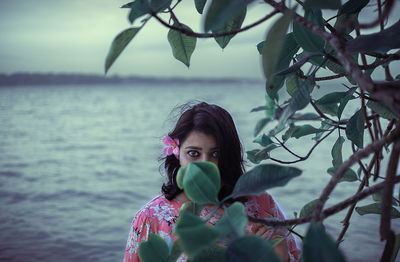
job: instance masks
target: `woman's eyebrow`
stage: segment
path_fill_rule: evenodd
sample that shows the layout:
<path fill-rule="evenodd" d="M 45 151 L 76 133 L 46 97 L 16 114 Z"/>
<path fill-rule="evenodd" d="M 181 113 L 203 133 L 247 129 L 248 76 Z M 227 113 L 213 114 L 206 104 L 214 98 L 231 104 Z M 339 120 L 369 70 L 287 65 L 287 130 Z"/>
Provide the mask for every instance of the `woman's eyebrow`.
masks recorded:
<path fill-rule="evenodd" d="M 193 146 L 189 146 L 191 145 L 187 146 L 186 145 L 185 149 L 193 149 L 202 150 L 202 148 L 201 147 Z"/>

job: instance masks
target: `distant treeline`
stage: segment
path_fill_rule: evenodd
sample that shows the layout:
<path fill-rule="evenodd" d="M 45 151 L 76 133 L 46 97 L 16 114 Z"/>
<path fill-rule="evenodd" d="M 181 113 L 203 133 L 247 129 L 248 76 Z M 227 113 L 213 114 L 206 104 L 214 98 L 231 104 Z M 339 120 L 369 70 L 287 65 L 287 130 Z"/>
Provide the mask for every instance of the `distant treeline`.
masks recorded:
<path fill-rule="evenodd" d="M 228 78 L 166 78 L 152 77 L 130 76 L 109 76 L 85 74 L 63 74 L 65 73 L 55 74 L 29 73 L 17 73 L 13 74 L 0 74 L 0 86 L 38 85 L 68 85 L 91 84 L 118 84 L 141 83 L 151 84 L 188 83 L 186 84 L 195 83 L 202 83 L 206 84 L 209 83 L 218 84 L 241 83 L 257 83 L 261 80 L 250 79 Z"/>

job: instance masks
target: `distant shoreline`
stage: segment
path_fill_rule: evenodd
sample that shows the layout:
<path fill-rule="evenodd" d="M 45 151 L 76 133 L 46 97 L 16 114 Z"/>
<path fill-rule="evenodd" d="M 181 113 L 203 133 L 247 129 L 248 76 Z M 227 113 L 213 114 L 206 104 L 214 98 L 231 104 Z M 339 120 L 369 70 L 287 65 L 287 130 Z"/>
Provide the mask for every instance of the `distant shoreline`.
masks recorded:
<path fill-rule="evenodd" d="M 244 84 L 246 83 L 251 84 L 262 83 L 262 80 L 241 78 L 190 78 L 168 77 L 154 77 L 132 76 L 108 76 L 92 74 L 56 73 L 53 74 L 49 73 L 16 73 L 14 74 L 0 74 L 0 86 L 16 86 L 39 85 L 81 85 L 118 84 L 174 84 L 178 83 L 185 84 L 201 83 L 208 84 L 235 84 L 240 83 Z"/>

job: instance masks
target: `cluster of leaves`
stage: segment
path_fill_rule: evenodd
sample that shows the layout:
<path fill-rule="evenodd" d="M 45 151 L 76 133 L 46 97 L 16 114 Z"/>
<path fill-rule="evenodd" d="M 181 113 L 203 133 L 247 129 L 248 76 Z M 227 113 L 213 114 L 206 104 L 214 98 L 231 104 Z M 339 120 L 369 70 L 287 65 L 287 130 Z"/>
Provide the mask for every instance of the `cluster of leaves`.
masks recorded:
<path fill-rule="evenodd" d="M 168 38 L 174 57 L 189 67 L 191 55 L 195 51 L 197 38 L 213 37 L 221 48 L 226 48 L 236 34 L 254 27 L 266 21 L 278 13 L 283 13 L 270 28 L 265 39 L 255 46 L 261 57 L 266 83 L 265 104 L 251 110 L 264 112 L 265 116 L 256 123 L 254 134 L 258 148 L 247 152 L 248 159 L 258 166 L 243 178 L 248 180 L 254 172 L 262 188 L 252 187 L 250 182 L 246 182 L 242 193 L 230 197 L 256 194 L 268 188 L 266 180 L 271 176 L 271 168 L 280 169 L 275 173 L 280 175 L 283 167 L 259 164 L 264 161 L 274 161 L 284 164 L 290 164 L 306 160 L 321 141 L 333 134 L 339 134 L 331 150 L 332 162 L 326 173 L 333 176 L 327 188 L 332 189 L 336 184 L 343 181 L 360 183 L 358 194 L 368 185 L 370 178 L 380 179 L 387 183 L 386 188 L 393 188 L 393 179 L 386 179 L 380 175 L 383 146 L 388 151 L 390 143 L 398 141 L 400 121 L 398 103 L 399 97 L 394 88 L 399 86 L 400 74 L 393 78 L 389 68 L 391 61 L 400 60 L 400 52 L 388 53 L 394 49 L 400 48 L 400 20 L 384 30 L 384 22 L 390 13 L 383 10 L 381 2 L 377 2 L 378 16 L 376 25 L 380 25 L 380 32 L 361 36 L 360 28 L 369 26 L 360 24 L 358 20 L 359 13 L 369 5 L 370 0 L 349 0 L 342 4 L 340 0 L 323 0 L 287 1 L 293 8 L 287 8 L 284 1 L 278 3 L 272 0 L 263 0 L 259 4 L 269 4 L 275 10 L 253 24 L 243 26 L 247 10 L 254 0 L 194 0 L 195 9 L 203 18 L 203 33 L 197 33 L 179 20 L 174 11 L 181 1 L 163 0 L 137 0 L 122 6 L 130 9 L 129 20 L 132 24 L 141 17 L 140 26 L 126 29 L 115 38 L 106 59 L 105 68 L 106 72 L 125 48 L 150 19 L 156 19 L 169 29 Z M 152 236 L 142 250 L 158 247 L 164 252 L 161 259 L 148 261 L 171 261 L 182 251 L 195 261 L 204 254 L 210 254 L 216 262 L 231 254 L 240 254 L 244 256 L 261 252 L 250 248 L 248 242 L 268 251 L 272 249 L 256 238 L 242 235 L 242 227 L 245 217 L 241 203 L 235 203 L 225 210 L 226 219 L 221 219 L 222 225 L 210 228 L 189 209 L 198 210 L 197 205 L 212 203 L 219 207 L 223 205 L 216 198 L 219 186 L 215 168 L 208 166 L 202 171 L 194 171 L 198 167 L 180 171 L 180 183 L 195 205 L 182 211 L 176 232 L 180 240 L 170 251 L 157 236 Z M 332 243 L 315 239 L 329 239 L 320 227 L 312 222 L 303 243 L 305 261 L 313 261 L 335 251 Z M 389 200 L 390 218 L 399 218 L 398 198 L 384 198 L 382 191 L 371 192 L 374 203 L 354 209 L 360 214 L 384 214 L 383 204 Z M 306 156 L 299 156 L 285 145 L 291 139 L 307 139 L 311 134 L 314 142 Z M 324 96 L 315 99 L 315 88 L 323 89 L 319 81 L 341 79 L 347 90 L 338 92 L 327 90 Z M 327 195 L 321 195 L 319 199 L 306 203 L 300 213 L 300 218 L 314 214 L 318 218 Z M 378 67 L 383 67 L 387 81 L 383 89 L 385 95 L 377 95 L 371 76 Z M 360 165 L 356 173 L 343 159 L 342 150 L 346 140 L 358 158 L 352 162 Z M 286 150 L 296 160 L 286 161 L 272 157 L 273 151 L 278 148 Z M 226 249 L 214 243 L 227 235 L 227 228 L 234 241 Z M 359 198 L 355 197 L 346 217 L 347 223 Z M 387 176 L 395 175 L 397 164 L 392 162 Z M 368 166 L 360 160 L 370 154 L 374 154 Z M 389 254 L 393 262 L 399 249 L 398 244 Z M 332 10 L 337 13 L 332 17 L 325 17 L 324 9 Z M 170 14 L 170 22 L 163 21 L 159 14 Z M 302 113 L 305 108 L 313 108 L 315 113 Z M 243 261 L 247 259 L 229 257 L 229 261 Z M 337 240 L 339 244 L 347 228 L 345 227 Z M 319 254 L 307 252 L 310 245 Z M 394 0 L 388 0 L 385 7 L 389 8 Z M 344 112 L 352 114 L 348 119 L 344 119 Z M 197 172 L 203 172 L 204 176 L 192 176 Z M 367 64 L 367 58 L 376 60 L 371 64 Z M 386 132 L 381 131 L 383 124 L 387 126 Z M 234 248 L 242 251 L 226 252 Z M 392 150 L 392 156 L 396 157 L 396 150 Z M 200 183 L 195 179 L 208 179 Z M 264 132 L 267 126 L 271 127 L 268 132 Z M 331 261 L 342 261 L 340 257 Z M 242 187 L 239 182 L 235 189 Z M 200 185 L 207 185 L 202 190 Z M 282 97 L 290 98 L 282 101 Z M 278 179 L 286 179 L 284 175 Z M 395 238 L 400 239 L 400 233 Z"/>
<path fill-rule="evenodd" d="M 229 205 L 224 205 L 225 200 L 218 201 L 217 197 L 220 183 L 220 175 L 217 167 L 212 162 L 192 162 L 185 168 L 181 168 L 177 177 L 178 185 L 183 188 L 186 194 L 191 201 L 184 204 L 181 209 L 174 231 L 178 239 L 171 247 L 159 236 L 153 233 L 150 235 L 149 239 L 141 244 L 139 250 L 139 254 L 143 262 L 174 261 L 181 256 L 182 252 L 187 256 L 190 261 L 264 261 L 266 257 L 270 261 L 280 261 L 273 248 L 276 240 L 270 241 L 254 235 L 245 235 L 244 227 L 248 222 L 244 206 L 241 202 L 235 202 Z M 226 199 L 259 194 L 270 188 L 286 185 L 291 179 L 300 175 L 302 171 L 293 167 L 286 167 L 273 164 L 265 164 L 256 167 L 242 176 L 238 181 L 232 193 Z M 339 252 L 335 243 L 326 233 L 322 227 L 312 222 L 304 239 L 303 254 L 304 261 L 321 261 L 320 258 L 326 256 L 338 258 L 334 261 L 344 261 L 343 255 Z M 205 219 L 198 217 L 205 204 L 216 209 L 224 208 L 224 213 L 215 226 L 210 226 Z M 219 241 L 223 241 L 227 246 L 222 245 Z"/>

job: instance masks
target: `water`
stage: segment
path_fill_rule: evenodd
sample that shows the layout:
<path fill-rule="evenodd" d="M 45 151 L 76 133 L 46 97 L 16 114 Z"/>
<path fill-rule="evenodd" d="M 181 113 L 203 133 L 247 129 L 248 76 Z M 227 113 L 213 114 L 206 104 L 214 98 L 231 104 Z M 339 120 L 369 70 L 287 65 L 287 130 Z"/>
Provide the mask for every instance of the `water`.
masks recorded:
<path fill-rule="evenodd" d="M 167 133 L 173 123 L 170 112 L 175 106 L 190 100 L 197 99 L 220 105 L 231 112 L 246 150 L 257 148 L 252 142 L 253 127 L 263 113 L 249 113 L 252 108 L 264 104 L 263 84 L 193 85 L 147 86 L 91 86 L 3 87 L 0 91 L 0 261 L 121 261 L 123 254 L 130 221 L 135 212 L 148 200 L 159 193 L 163 178 L 160 174 L 158 161 L 162 146 L 160 138 Z M 329 177 L 326 173 L 330 159 L 330 149 L 337 137 L 332 137 L 321 144 L 309 161 L 297 165 L 305 171 L 302 176 L 292 181 L 287 187 L 270 190 L 290 216 L 299 211 L 304 204 L 318 197 Z M 362 216 L 355 214 L 351 221 L 351 227 L 342 245 L 343 250 L 350 261 L 377 261 L 382 251 L 382 245 L 377 234 L 379 220 L 377 215 Z M 356 191 L 357 184 L 347 183 L 338 187 L 328 205 L 336 200 L 345 199 Z M 342 212 L 326 221 L 327 230 L 336 238 L 341 228 L 339 223 L 346 213 Z M 306 144 L 293 142 L 292 149 L 304 155 L 311 143 L 308 138 Z M 277 150 L 275 157 L 289 159 L 286 153 Z M 303 234 L 307 226 L 298 226 L 298 231 Z M 392 227 L 399 228 L 399 224 L 396 220 Z"/>

